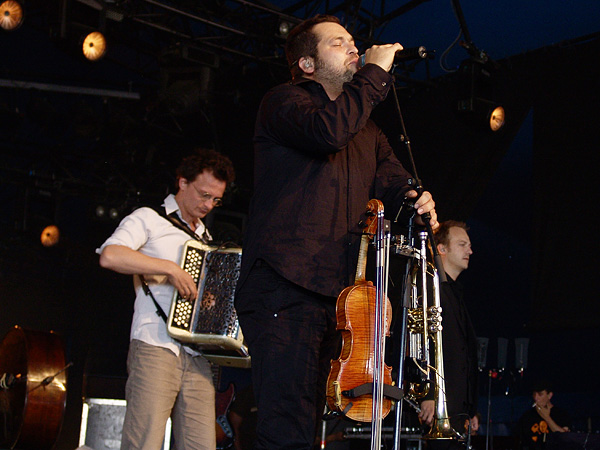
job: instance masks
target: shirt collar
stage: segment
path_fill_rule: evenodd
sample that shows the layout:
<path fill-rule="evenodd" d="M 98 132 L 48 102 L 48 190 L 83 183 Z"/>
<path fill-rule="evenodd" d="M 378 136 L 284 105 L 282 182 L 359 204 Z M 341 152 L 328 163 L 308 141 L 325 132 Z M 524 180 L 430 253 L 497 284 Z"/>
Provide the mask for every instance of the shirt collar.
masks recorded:
<path fill-rule="evenodd" d="M 318 82 L 314 80 L 309 79 L 302 77 L 297 77 L 291 80 L 290 80 L 289 84 L 295 86 L 300 86 L 310 93 L 313 97 L 313 99 L 319 99 L 320 104 L 318 106 L 322 107 L 327 103 L 331 101 L 325 90 L 322 85 Z"/>
<path fill-rule="evenodd" d="M 300 76 L 293 78 L 289 83 L 293 85 L 297 85 L 303 83 L 311 82 L 316 83 L 315 81 L 301 76 Z"/>
<path fill-rule="evenodd" d="M 181 214 L 179 206 L 176 201 L 174 194 L 169 194 L 164 200 L 163 206 L 164 206 L 166 214 L 168 215 L 174 212 L 178 213 L 177 214 L 184 223 L 186 223 Z M 198 219 L 195 224 L 196 233 L 200 235 L 204 232 L 204 226 L 201 220 Z"/>
<path fill-rule="evenodd" d="M 179 211 L 179 207 L 177 203 L 173 194 L 169 194 L 164 200 L 163 205 L 165 209 L 167 215 L 176 212 L 181 216 Z"/>

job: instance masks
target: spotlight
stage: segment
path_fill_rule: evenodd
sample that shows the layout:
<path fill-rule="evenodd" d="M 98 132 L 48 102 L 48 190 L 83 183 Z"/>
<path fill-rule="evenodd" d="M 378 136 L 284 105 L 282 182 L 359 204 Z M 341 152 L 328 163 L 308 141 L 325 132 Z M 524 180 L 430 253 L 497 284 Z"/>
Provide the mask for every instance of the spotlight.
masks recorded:
<path fill-rule="evenodd" d="M 279 35 L 284 38 L 286 38 L 290 31 L 292 27 L 292 26 L 289 22 L 285 21 L 281 21 L 279 24 Z"/>
<path fill-rule="evenodd" d="M 498 96 L 497 89 L 497 80 L 494 79 L 491 69 L 480 62 L 471 60 L 465 60 L 461 65 L 459 69 L 458 89 L 459 89 L 458 111 L 461 113 L 467 113 L 475 122 L 488 127 L 495 132 L 501 129 L 504 125 L 506 117 L 504 108 L 494 99 Z"/>
<path fill-rule="evenodd" d="M 115 220 L 117 220 L 119 217 L 119 211 L 115 208 L 114 207 L 109 209 L 109 215 L 110 219 Z"/>
<path fill-rule="evenodd" d="M 101 32 L 95 31 L 88 34 L 84 39 L 82 47 L 83 53 L 86 58 L 91 61 L 96 61 L 102 58 L 106 51 L 106 40 L 104 36 Z"/>
<path fill-rule="evenodd" d="M 469 113 L 468 116 L 471 122 L 481 127 L 488 127 L 491 131 L 496 132 L 503 128 L 505 121 L 505 111 L 503 107 L 497 103 L 479 98 L 471 98 L 471 99 L 459 101 L 458 110 L 462 113 Z"/>
<path fill-rule="evenodd" d="M 95 210 L 96 216 L 99 218 L 101 218 L 105 216 L 106 212 L 106 210 L 104 206 L 102 205 L 98 205 Z"/>
<path fill-rule="evenodd" d="M 492 131 L 497 131 L 503 127 L 505 122 L 505 112 L 503 106 L 497 106 L 489 113 L 489 126 Z"/>
<path fill-rule="evenodd" d="M 41 242 L 44 247 L 51 247 L 57 244 L 59 240 L 60 234 L 58 227 L 54 225 L 50 225 L 45 227 L 42 233 L 40 238 Z"/>
<path fill-rule="evenodd" d="M 18 1 L 14 0 L 4 0 L 0 5 L 0 27 L 5 30 L 9 31 L 17 29 L 23 22 L 23 9 L 21 5 Z"/>

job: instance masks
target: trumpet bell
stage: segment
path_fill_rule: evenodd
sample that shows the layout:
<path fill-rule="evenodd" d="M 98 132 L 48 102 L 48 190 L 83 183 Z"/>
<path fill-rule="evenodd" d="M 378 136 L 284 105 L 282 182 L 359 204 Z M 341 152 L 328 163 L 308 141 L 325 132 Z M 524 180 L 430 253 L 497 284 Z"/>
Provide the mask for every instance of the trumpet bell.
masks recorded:
<path fill-rule="evenodd" d="M 449 419 L 445 418 L 436 418 L 429 432 L 422 437 L 427 440 L 434 440 L 453 439 L 457 439 L 457 433 L 450 424 Z"/>

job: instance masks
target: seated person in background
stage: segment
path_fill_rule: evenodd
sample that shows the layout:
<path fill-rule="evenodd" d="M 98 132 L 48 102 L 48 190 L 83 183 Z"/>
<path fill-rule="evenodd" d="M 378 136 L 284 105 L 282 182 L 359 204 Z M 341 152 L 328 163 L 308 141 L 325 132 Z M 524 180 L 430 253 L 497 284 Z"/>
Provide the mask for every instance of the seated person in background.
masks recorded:
<path fill-rule="evenodd" d="M 480 426 L 481 416 L 481 415 L 478 411 L 471 419 L 467 418 L 464 423 L 465 435 L 469 430 L 469 422 L 471 422 L 470 433 L 471 436 L 477 435 Z"/>
<path fill-rule="evenodd" d="M 544 379 L 535 383 L 533 389 L 533 395 L 534 403 L 531 409 L 525 412 L 517 424 L 516 432 L 520 439 L 520 449 L 525 450 L 535 450 L 544 448 L 547 434 L 551 432 L 568 432 L 571 421 L 569 415 L 566 411 L 552 404 L 553 391 L 550 383 Z"/>

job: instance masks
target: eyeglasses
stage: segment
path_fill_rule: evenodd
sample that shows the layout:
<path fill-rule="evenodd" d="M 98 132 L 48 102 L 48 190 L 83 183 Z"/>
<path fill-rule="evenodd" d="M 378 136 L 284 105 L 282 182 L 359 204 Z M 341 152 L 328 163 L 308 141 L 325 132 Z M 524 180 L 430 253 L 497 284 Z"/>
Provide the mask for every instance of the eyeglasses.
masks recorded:
<path fill-rule="evenodd" d="M 207 201 L 211 201 L 213 205 L 213 207 L 217 207 L 222 206 L 222 199 L 217 197 L 213 197 L 210 193 L 203 191 L 199 190 L 193 183 L 188 183 L 199 195 L 203 203 Z"/>
<path fill-rule="evenodd" d="M 200 194 L 200 196 L 202 200 L 202 202 L 211 201 L 212 201 L 214 207 L 218 207 L 222 206 L 222 200 L 223 199 L 214 197 L 210 194 L 206 192 Z"/>

